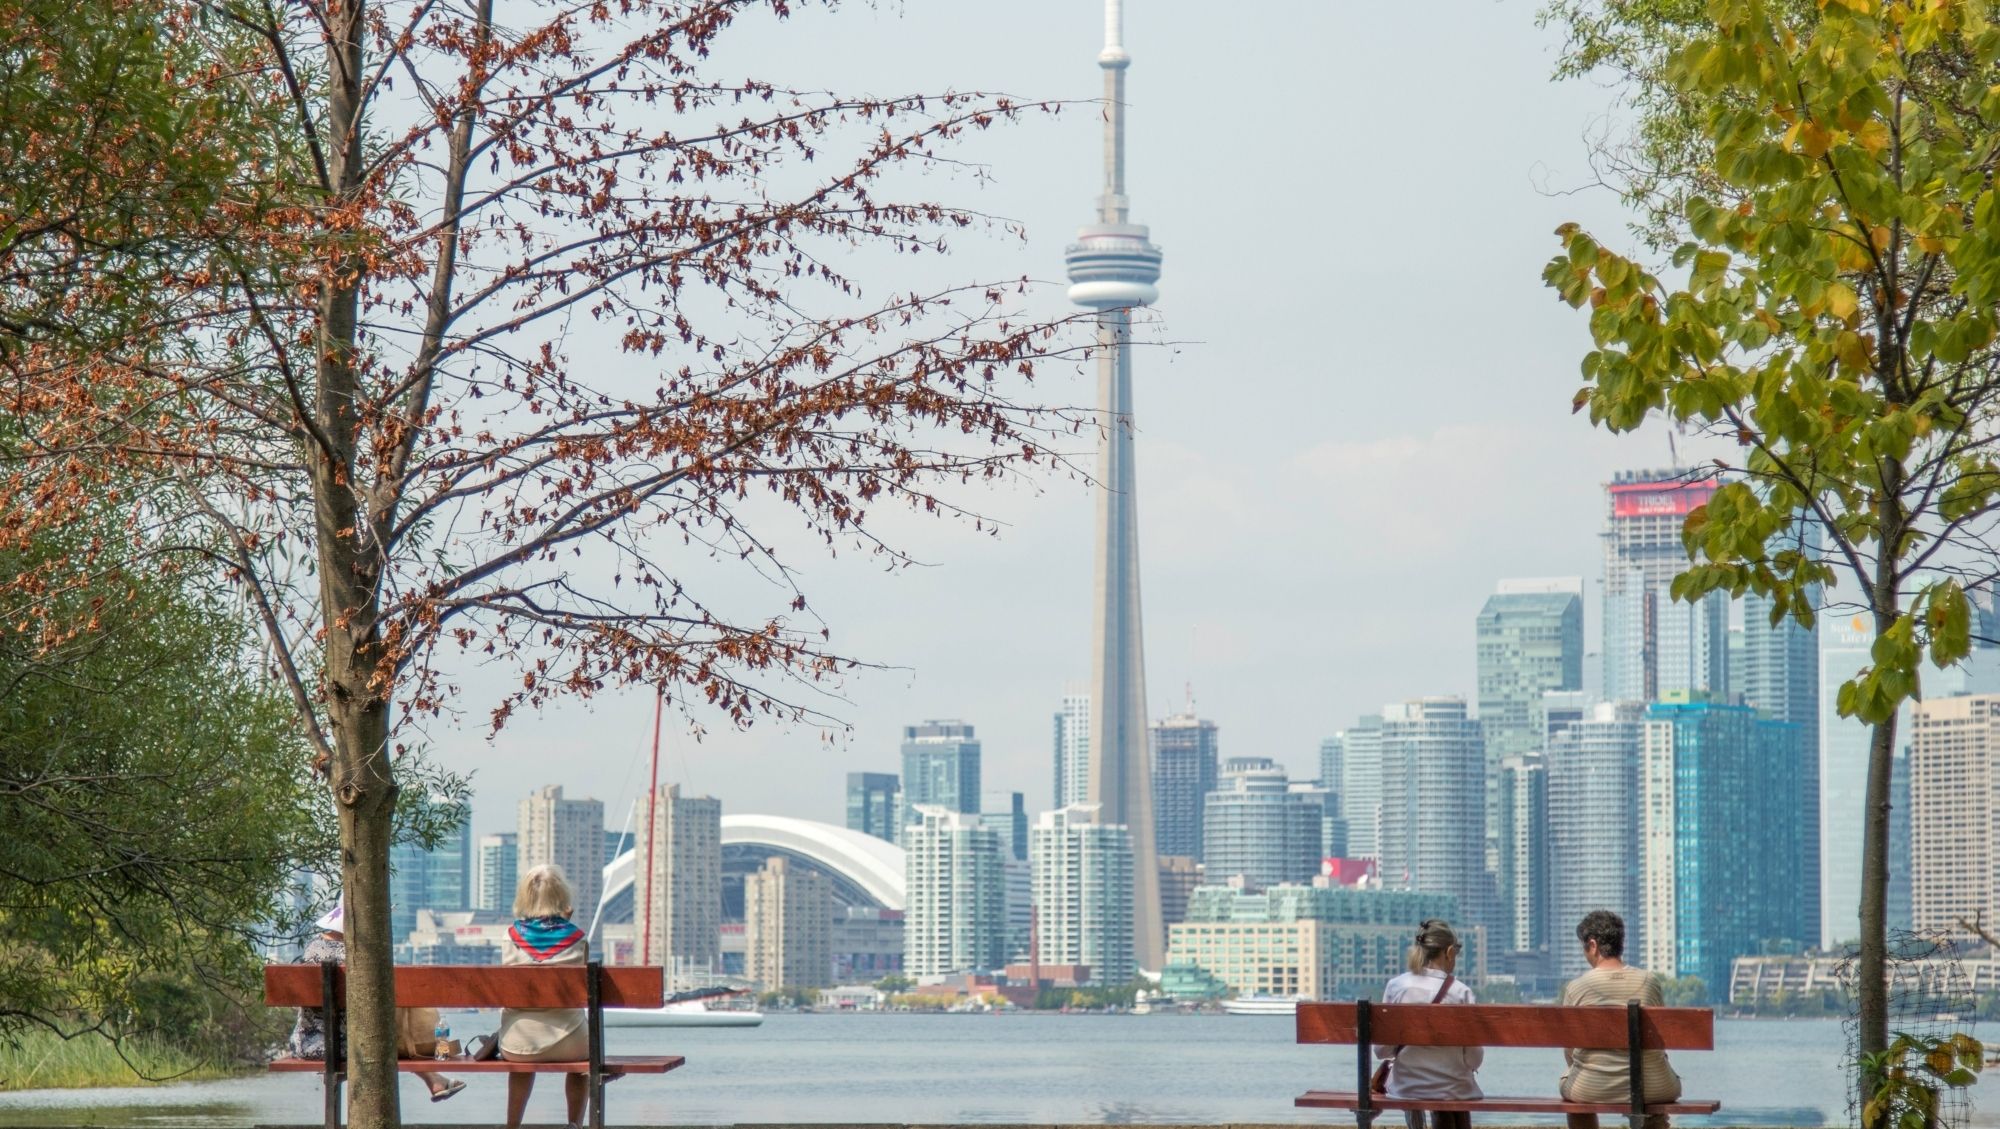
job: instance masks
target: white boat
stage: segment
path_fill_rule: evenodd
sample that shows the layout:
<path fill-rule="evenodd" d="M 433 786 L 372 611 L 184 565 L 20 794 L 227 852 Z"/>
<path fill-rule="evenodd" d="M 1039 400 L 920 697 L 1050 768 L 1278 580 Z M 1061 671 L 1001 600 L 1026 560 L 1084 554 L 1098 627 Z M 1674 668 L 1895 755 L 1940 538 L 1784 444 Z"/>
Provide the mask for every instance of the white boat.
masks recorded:
<path fill-rule="evenodd" d="M 755 1027 L 761 1025 L 765 1016 L 756 1010 L 708 1009 L 703 1000 L 689 1000 L 669 1003 L 659 1008 L 645 1009 L 606 1008 L 603 1023 L 608 1027 L 653 1027 L 657 1028 L 726 1027 Z"/>
<path fill-rule="evenodd" d="M 1284 997 L 1253 995 L 1223 1001 L 1222 1006 L 1225 1013 L 1235 1015 L 1296 1015 L 1297 1004 L 1303 1001 L 1303 997 Z"/>

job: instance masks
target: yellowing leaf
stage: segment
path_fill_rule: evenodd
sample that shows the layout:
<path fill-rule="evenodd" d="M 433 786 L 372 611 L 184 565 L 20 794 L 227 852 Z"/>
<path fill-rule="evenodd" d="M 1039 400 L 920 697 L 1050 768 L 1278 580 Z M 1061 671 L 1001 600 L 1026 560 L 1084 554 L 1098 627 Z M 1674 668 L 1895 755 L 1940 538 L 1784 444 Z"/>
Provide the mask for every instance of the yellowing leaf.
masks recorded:
<path fill-rule="evenodd" d="M 1859 126 L 1854 132 L 1855 139 L 1870 155 L 1880 155 L 1889 145 L 1891 137 L 1887 124 L 1879 119 L 1870 119 Z"/>
<path fill-rule="evenodd" d="M 1837 282 L 1828 286 L 1825 295 L 1825 301 L 1828 311 L 1835 317 L 1850 324 L 1858 311 L 1858 300 L 1855 291 L 1846 284 Z"/>
<path fill-rule="evenodd" d="M 1841 362 L 1852 369 L 1865 370 L 1872 366 L 1872 354 L 1867 340 L 1855 332 L 1844 330 L 1836 338 L 1835 351 Z"/>

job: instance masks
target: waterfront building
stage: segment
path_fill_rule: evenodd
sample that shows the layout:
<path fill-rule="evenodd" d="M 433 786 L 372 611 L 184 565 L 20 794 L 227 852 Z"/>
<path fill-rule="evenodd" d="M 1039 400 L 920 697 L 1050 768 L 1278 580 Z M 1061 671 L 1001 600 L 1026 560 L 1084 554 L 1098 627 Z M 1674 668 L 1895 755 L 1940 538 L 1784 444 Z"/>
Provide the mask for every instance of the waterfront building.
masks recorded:
<path fill-rule="evenodd" d="M 1463 697 L 1432 697 L 1392 704 L 1384 707 L 1381 742 L 1382 794 L 1379 843 L 1381 880 L 1388 888 L 1453 894 L 1468 925 L 1491 924 L 1490 883 L 1485 864 L 1484 746 L 1479 722 L 1469 717 Z"/>
<path fill-rule="evenodd" d="M 1719 483 L 1691 470 L 1620 471 L 1606 487 L 1608 513 L 1604 535 L 1602 697 L 1612 701 L 1653 701 L 1674 690 L 1725 692 L 1729 684 L 1727 665 L 1728 593 L 1715 593 L 1694 604 L 1672 600 L 1671 581 L 1689 566 L 1680 536 L 1687 514 L 1713 497 Z"/>
<path fill-rule="evenodd" d="M 1496 888 L 1500 898 L 1501 927 L 1506 933 L 1494 939 L 1495 947 L 1523 952 L 1544 951 L 1551 942 L 1550 839 L 1548 831 L 1548 776 L 1545 757 L 1538 752 L 1507 756 L 1498 766 L 1496 803 L 1498 862 Z"/>
<path fill-rule="evenodd" d="M 2000 913 L 2000 793 L 2000 695 L 1982 694 L 1924 700 L 1912 710 L 1912 741 L 1909 757 L 1911 879 L 1910 892 L 1912 927 L 1919 931 L 1954 931 L 1960 920 L 1972 920 L 1983 914 L 1990 924 Z"/>
<path fill-rule="evenodd" d="M 905 727 L 902 748 L 902 804 L 905 826 L 917 822 L 916 807 L 935 806 L 962 813 L 978 814 L 981 794 L 981 748 L 971 725 L 955 720 L 932 720 L 919 725 Z"/>
<path fill-rule="evenodd" d="M 1045 963 L 1088 966 L 1098 984 L 1112 987 L 1129 983 L 1135 976 L 1132 906 L 1134 859 L 1129 831 L 1121 826 L 1102 823 L 1095 806 L 1075 805 L 1040 814 L 1030 832 L 1032 886 L 1039 959 Z"/>
<path fill-rule="evenodd" d="M 512 917 L 511 912 L 470 909 L 442 910 L 423 908 L 414 911 L 412 929 L 395 945 L 394 960 L 399 964 L 431 966 L 442 965 L 494 966 L 500 964 Z"/>
<path fill-rule="evenodd" d="M 1379 859 L 1379 833 L 1382 793 L 1381 737 L 1382 719 L 1380 715 L 1362 715 L 1353 726 L 1335 735 L 1341 750 L 1341 783 L 1339 789 L 1342 813 L 1347 823 L 1348 855 L 1356 858 Z"/>
<path fill-rule="evenodd" d="M 416 842 L 397 843 L 391 846 L 391 937 L 400 944 L 415 927 L 417 910 L 428 909 L 450 912 L 471 909 L 471 858 L 469 829 L 472 816 L 469 807 L 440 798 L 428 798 L 421 802 L 447 826 L 438 842 L 429 849 Z"/>
<path fill-rule="evenodd" d="M 1003 950 L 1009 962 L 1030 959 L 1035 941 L 1034 867 L 1030 860 L 1013 858 L 1003 840 L 1001 858 L 1005 925 Z M 1028 838 L 1022 840 L 1025 849 Z"/>
<path fill-rule="evenodd" d="M 1806 850 L 1797 803 L 1771 804 L 1772 796 L 1789 796 L 1801 751 L 1801 733 L 1796 725 L 1763 717 L 1747 706 L 1726 703 L 1704 694 L 1679 691 L 1647 708 L 1640 788 L 1641 831 L 1642 964 L 1665 977 L 1693 975 L 1718 989 L 1729 982 L 1731 961 L 1738 956 L 1761 953 L 1771 941 L 1801 946 L 1809 926 L 1800 884 Z"/>
<path fill-rule="evenodd" d="M 1205 867 L 1193 858 L 1182 856 L 1160 856 L 1158 862 L 1163 918 L 1168 926 L 1185 919 L 1189 898 L 1194 890 L 1203 884 Z"/>
<path fill-rule="evenodd" d="M 902 974 L 905 944 L 904 911 L 871 906 L 846 906 L 836 910 L 833 919 L 831 937 L 834 978 L 838 984 L 872 983 L 892 974 Z"/>
<path fill-rule="evenodd" d="M 1171 927 L 1167 967 L 1177 971 L 1175 981 L 1198 986 L 1212 979 L 1243 995 L 1263 994 L 1321 999 L 1351 999 L 1377 996 L 1388 979 L 1406 970 L 1405 957 L 1415 923 L 1434 917 L 1460 922 L 1457 900 L 1445 894 L 1322 885 L 1284 885 L 1252 893 L 1226 887 L 1204 886 L 1192 892 L 1186 921 Z M 1474 983 L 1484 981 L 1483 931 L 1459 929 L 1466 948 L 1459 959 L 1459 976 Z"/>
<path fill-rule="evenodd" d="M 713 972 L 721 959 L 722 887 L 721 803 L 716 798 L 683 796 L 678 784 L 663 784 L 650 800 L 642 795 L 636 804 L 633 823 L 641 829 L 634 847 L 636 878 L 633 926 L 646 945 L 641 963 L 665 966 L 673 977 Z"/>
<path fill-rule="evenodd" d="M 587 922 L 595 912 L 602 893 L 602 873 L 604 865 L 604 806 L 596 799 L 567 799 L 560 785 L 548 785 L 536 791 L 518 804 L 517 823 L 519 838 L 518 867 L 521 874 L 541 865 L 555 864 L 562 870 L 573 890 L 576 914 Z"/>
<path fill-rule="evenodd" d="M 1090 743 L 1090 789 L 1083 799 L 1099 807 L 1104 821 L 1130 829 L 1134 858 L 1148 861 L 1134 872 L 1134 956 L 1141 967 L 1160 969 L 1165 938 L 1153 859 L 1159 854 L 1154 839 L 1140 585 L 1131 332 L 1133 311 L 1156 300 L 1161 258 L 1145 227 L 1132 221 L 1125 177 L 1126 74 L 1131 60 L 1123 46 L 1120 0 L 1106 0 L 1105 43 L 1097 58 L 1103 80 L 1103 184 L 1095 222 L 1083 228 L 1066 252 L 1070 301 L 1096 312 L 1099 434 L 1093 668 L 1093 713 Z"/>
<path fill-rule="evenodd" d="M 1599 908 L 1618 913 L 1628 923 L 1628 950 L 1636 955 L 1642 924 L 1638 893 L 1639 855 L 1638 767 L 1643 751 L 1643 706 L 1636 703 L 1599 703 L 1589 707 L 1586 716 L 1557 723 L 1557 712 L 1549 712 L 1551 730 L 1546 757 L 1552 952 L 1556 955 L 1558 979 L 1573 979 L 1589 968 L 1573 938 L 1573 928 L 1588 913 Z"/>
<path fill-rule="evenodd" d="M 904 972 L 914 978 L 936 978 L 966 972 L 986 973 L 1005 964 L 1006 904 L 1000 835 L 983 825 L 982 817 L 929 804 L 914 808 L 916 821 L 905 828 L 907 910 L 904 934 Z"/>
<path fill-rule="evenodd" d="M 1318 872 L 1325 800 L 1318 791 L 1294 791 L 1284 770 L 1269 758 L 1232 758 L 1223 764 L 1218 788 L 1206 798 L 1203 863 L 1210 881 L 1220 883 L 1239 878 L 1252 887 L 1309 881 Z"/>
<path fill-rule="evenodd" d="M 514 833 L 498 833 L 479 836 L 475 854 L 474 909 L 510 913 L 518 881 L 518 836 Z"/>
<path fill-rule="evenodd" d="M 1218 728 L 1214 722 L 1197 718 L 1191 709 L 1154 723 L 1150 731 L 1157 853 L 1163 856 L 1189 856 L 1202 860 L 1206 797 L 1218 786 Z"/>
<path fill-rule="evenodd" d="M 1057 808 L 1087 801 L 1090 793 L 1091 758 L 1089 754 L 1092 723 L 1090 694 L 1072 688 L 1063 695 L 1060 709 L 1053 718 L 1054 804 Z"/>
<path fill-rule="evenodd" d="M 1860 830 L 1865 821 L 1865 791 L 1872 727 L 1856 718 L 1838 715 L 1839 687 L 1872 665 L 1873 630 L 1863 615 L 1821 617 L 1818 644 L 1818 826 L 1827 830 L 1819 839 L 1818 859 L 1820 922 L 1817 947 L 1832 952 L 1858 941 L 1861 867 Z"/>
<path fill-rule="evenodd" d="M 892 843 L 897 841 L 901 820 L 898 809 L 901 795 L 899 777 L 893 773 L 851 772 L 846 775 L 846 827 Z"/>
<path fill-rule="evenodd" d="M 792 860 L 779 856 L 767 859 L 762 868 L 745 879 L 747 970 L 749 979 L 769 989 L 822 987 L 832 984 L 832 926 L 833 894 L 831 881 L 815 871 L 793 865 Z"/>

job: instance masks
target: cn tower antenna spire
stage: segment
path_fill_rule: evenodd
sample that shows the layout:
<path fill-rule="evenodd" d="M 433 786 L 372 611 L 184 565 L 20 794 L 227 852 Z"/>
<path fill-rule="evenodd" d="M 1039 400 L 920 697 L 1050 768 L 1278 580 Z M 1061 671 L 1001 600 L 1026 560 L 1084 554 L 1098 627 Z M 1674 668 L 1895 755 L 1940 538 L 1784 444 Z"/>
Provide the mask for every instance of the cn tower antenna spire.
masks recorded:
<path fill-rule="evenodd" d="M 1163 967 L 1165 938 L 1158 889 L 1140 598 L 1131 350 L 1131 311 L 1155 301 L 1162 257 L 1144 226 L 1131 223 L 1125 164 L 1126 75 L 1132 61 L 1123 44 L 1123 0 L 1105 0 L 1105 42 L 1097 60 L 1104 80 L 1103 191 L 1098 200 L 1098 222 L 1084 227 L 1066 253 L 1072 303 L 1097 311 L 1100 443 L 1093 700 L 1089 800 L 1099 806 L 1104 822 L 1126 826 L 1133 849 L 1133 936 L 1137 965 L 1152 972 Z"/>

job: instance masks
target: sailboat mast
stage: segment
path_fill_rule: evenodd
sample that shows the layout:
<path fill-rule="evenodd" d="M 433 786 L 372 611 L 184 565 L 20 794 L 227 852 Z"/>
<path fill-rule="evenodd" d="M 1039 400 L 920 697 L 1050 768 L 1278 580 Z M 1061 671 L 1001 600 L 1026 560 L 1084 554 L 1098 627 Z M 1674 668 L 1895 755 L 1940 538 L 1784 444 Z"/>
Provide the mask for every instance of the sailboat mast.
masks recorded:
<path fill-rule="evenodd" d="M 663 688 L 657 688 L 651 755 L 651 770 L 649 787 L 646 832 L 645 890 L 646 896 L 642 914 L 642 933 L 638 960 L 641 965 L 650 963 L 650 934 L 656 877 L 654 867 L 657 832 L 656 814 L 658 794 L 659 762 L 663 705 Z"/>

